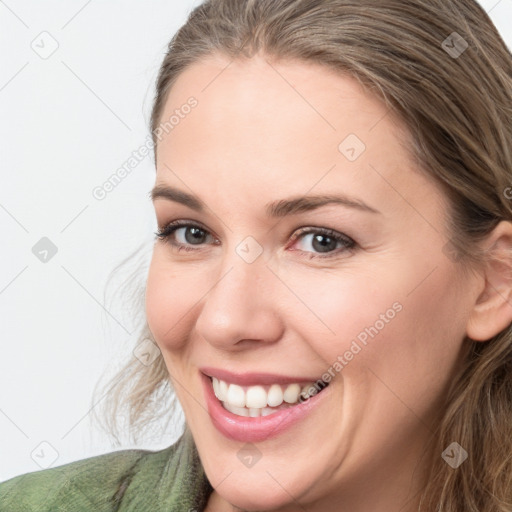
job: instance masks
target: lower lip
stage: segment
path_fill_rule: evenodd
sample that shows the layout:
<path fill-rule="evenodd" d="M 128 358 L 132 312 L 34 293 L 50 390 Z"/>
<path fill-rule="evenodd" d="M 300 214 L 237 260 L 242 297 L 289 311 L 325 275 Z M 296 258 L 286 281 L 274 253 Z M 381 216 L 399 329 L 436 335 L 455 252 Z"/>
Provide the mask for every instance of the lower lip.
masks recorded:
<path fill-rule="evenodd" d="M 324 397 L 328 394 L 329 388 L 325 389 L 305 402 L 277 411 L 271 415 L 259 417 L 245 417 L 236 415 L 226 410 L 214 394 L 211 379 L 207 376 L 201 373 L 209 415 L 215 427 L 226 437 L 233 440 L 243 442 L 256 442 L 275 437 L 279 435 L 293 425 L 299 422 L 320 405 Z"/>

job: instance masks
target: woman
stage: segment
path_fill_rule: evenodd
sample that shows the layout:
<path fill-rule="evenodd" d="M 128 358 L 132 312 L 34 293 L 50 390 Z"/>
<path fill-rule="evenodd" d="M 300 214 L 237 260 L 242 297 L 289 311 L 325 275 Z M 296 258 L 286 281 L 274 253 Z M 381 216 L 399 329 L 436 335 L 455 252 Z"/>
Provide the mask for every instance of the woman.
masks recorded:
<path fill-rule="evenodd" d="M 140 343 L 154 342 L 162 355 L 146 365 L 134 360 L 116 382 L 112 396 L 125 395 L 134 429 L 150 419 L 155 397 L 169 381 L 185 413 L 187 429 L 177 443 L 162 451 L 125 450 L 14 478 L 0 485 L 1 510 L 143 510 L 404 511 L 512 511 L 512 280 L 512 210 L 507 192 L 512 181 L 512 57 L 488 16 L 474 0 L 278 0 L 210 0 L 195 9 L 170 44 L 159 74 L 152 123 L 157 178 L 151 194 L 159 226 L 145 292 L 146 319 Z"/>

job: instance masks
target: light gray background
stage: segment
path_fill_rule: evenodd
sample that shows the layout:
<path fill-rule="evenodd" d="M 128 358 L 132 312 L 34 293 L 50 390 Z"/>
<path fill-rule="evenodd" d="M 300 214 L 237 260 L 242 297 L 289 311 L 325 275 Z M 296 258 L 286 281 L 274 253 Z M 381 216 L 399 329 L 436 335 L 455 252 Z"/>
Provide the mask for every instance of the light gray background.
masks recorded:
<path fill-rule="evenodd" d="M 94 188 L 103 184 L 145 142 L 156 75 L 169 40 L 200 0 L 100 1 L 92 0 L 55 1 L 0 0 L 0 44 L 2 49 L 0 71 L 0 153 L 1 157 L 0 226 L 2 237 L 0 256 L 0 319 L 1 341 L 0 374 L 0 481 L 19 474 L 58 465 L 112 450 L 107 438 L 89 424 L 92 391 L 100 376 L 130 354 L 135 341 L 133 321 L 124 305 L 105 303 L 104 293 L 107 278 L 115 265 L 144 243 L 143 261 L 149 260 L 156 223 L 148 192 L 153 185 L 155 173 L 152 156 L 148 156 L 111 192 L 100 201 L 91 194 Z M 512 0 L 482 0 L 482 5 L 490 14 L 508 45 L 512 49 Z M 45 263 L 39 260 L 31 250 L 42 237 L 48 237 L 59 251 Z M 143 448 L 158 449 L 170 445 L 179 431 L 177 427 L 163 438 L 140 443 Z"/>

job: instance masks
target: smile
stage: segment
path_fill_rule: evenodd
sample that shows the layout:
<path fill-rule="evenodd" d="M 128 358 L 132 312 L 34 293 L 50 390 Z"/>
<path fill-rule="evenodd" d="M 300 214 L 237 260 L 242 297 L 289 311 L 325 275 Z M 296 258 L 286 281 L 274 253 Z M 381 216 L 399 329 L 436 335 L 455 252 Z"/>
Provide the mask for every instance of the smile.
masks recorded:
<path fill-rule="evenodd" d="M 292 407 L 300 401 L 307 400 L 316 393 L 315 383 L 311 382 L 302 386 L 298 383 L 294 383 L 283 386 L 279 384 L 247 386 L 242 386 L 212 377 L 212 384 L 215 395 L 222 404 L 225 409 L 236 415 L 246 417 L 254 417 L 267 416 L 280 410 Z"/>
<path fill-rule="evenodd" d="M 320 380 L 292 378 L 258 374 L 233 374 L 219 370 L 206 371 L 202 369 L 201 375 L 209 416 L 218 431 L 230 439 L 245 442 L 256 442 L 277 436 L 296 423 L 308 417 L 329 394 L 328 384 Z"/>

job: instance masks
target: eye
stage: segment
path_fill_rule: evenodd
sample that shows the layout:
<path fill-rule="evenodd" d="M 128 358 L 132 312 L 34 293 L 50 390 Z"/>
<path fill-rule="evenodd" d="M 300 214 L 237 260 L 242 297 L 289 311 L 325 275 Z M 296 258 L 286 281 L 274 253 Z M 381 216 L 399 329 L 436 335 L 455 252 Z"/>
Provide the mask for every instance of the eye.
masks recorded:
<path fill-rule="evenodd" d="M 302 245 L 300 251 L 305 252 L 307 257 L 312 258 L 318 257 L 322 258 L 338 256 L 342 252 L 353 250 L 357 245 L 355 241 L 346 235 L 327 228 L 311 227 L 300 229 L 291 236 L 294 243 L 297 239 Z M 319 255 L 305 249 L 309 246 L 315 251 L 319 252 Z"/>
<path fill-rule="evenodd" d="M 189 251 L 192 250 L 197 250 L 192 247 L 188 247 L 187 244 L 194 245 L 200 245 L 205 243 L 205 239 L 209 236 L 213 239 L 213 236 L 206 230 L 201 227 L 201 226 L 184 221 L 174 221 L 161 229 L 157 232 L 155 234 L 159 239 L 170 244 L 175 247 L 178 251 L 183 250 Z M 181 239 L 182 240 L 176 240 L 176 238 Z"/>
<path fill-rule="evenodd" d="M 293 245 L 298 241 L 304 245 L 299 251 L 309 258 L 324 258 L 337 256 L 341 253 L 354 249 L 357 245 L 355 241 L 346 235 L 327 228 L 311 227 L 301 228 L 291 236 Z M 175 221 L 170 223 L 155 233 L 158 238 L 174 247 L 178 251 L 194 251 L 201 250 L 203 246 L 209 238 L 212 243 L 217 246 L 220 242 L 213 237 L 208 231 L 199 225 L 185 221 Z M 306 249 L 310 245 L 316 253 Z M 291 249 L 295 251 L 298 249 Z"/>

